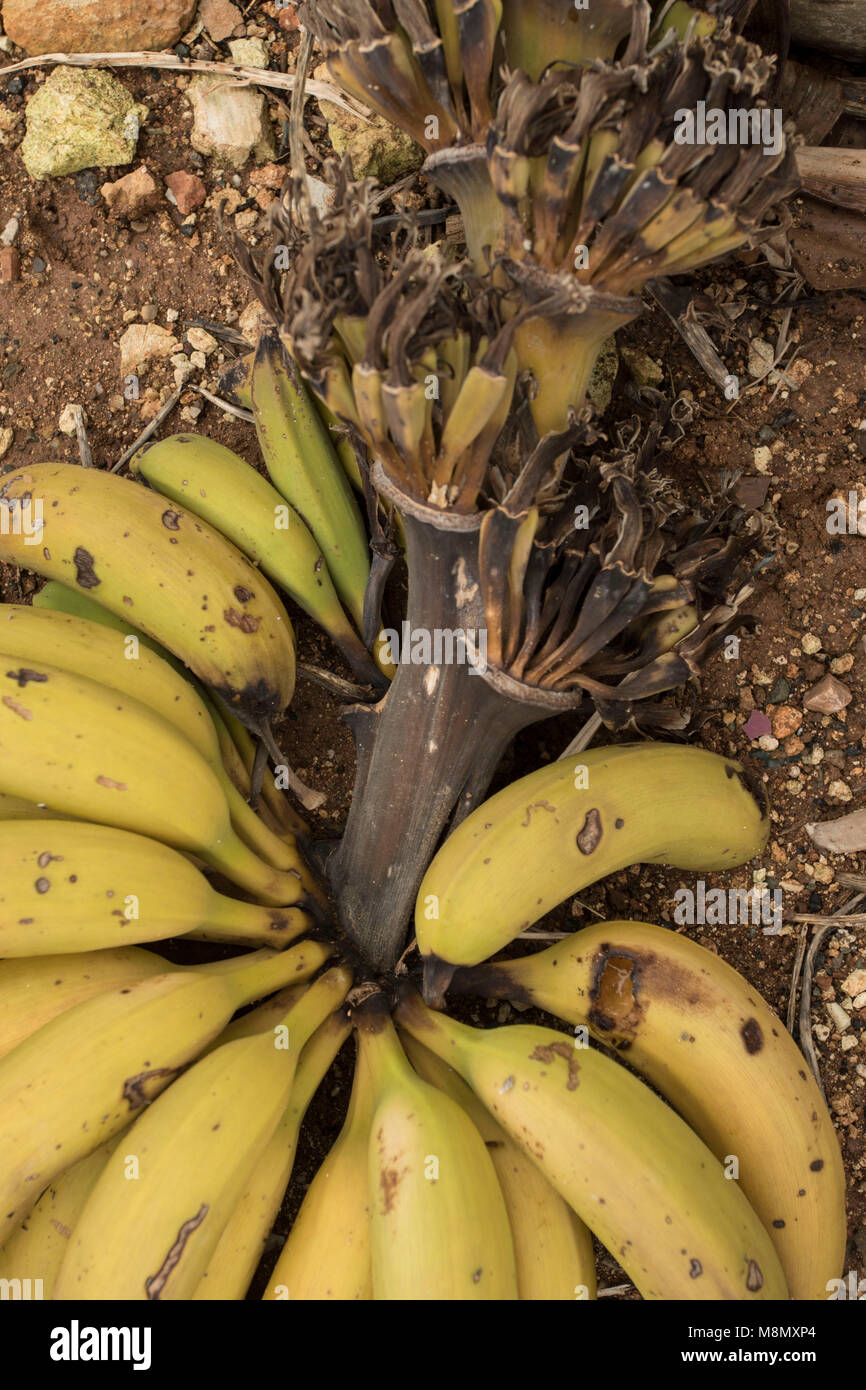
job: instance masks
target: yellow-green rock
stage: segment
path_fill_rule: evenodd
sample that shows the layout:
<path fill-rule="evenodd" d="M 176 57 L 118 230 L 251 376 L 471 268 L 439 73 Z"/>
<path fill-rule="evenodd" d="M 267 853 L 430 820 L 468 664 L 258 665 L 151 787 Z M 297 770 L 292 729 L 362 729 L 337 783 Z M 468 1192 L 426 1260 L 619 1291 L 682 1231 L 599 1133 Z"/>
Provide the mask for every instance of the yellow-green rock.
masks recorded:
<path fill-rule="evenodd" d="M 615 337 L 611 336 L 604 344 L 595 365 L 588 388 L 588 396 L 599 415 L 603 414 L 609 405 L 612 397 L 613 387 L 619 368 L 619 355 Z"/>
<path fill-rule="evenodd" d="M 318 103 L 328 125 L 328 133 L 335 152 L 341 158 L 347 153 L 350 158 L 355 179 L 374 178 L 381 186 L 386 187 L 420 166 L 424 159 L 424 153 L 420 146 L 406 134 L 379 116 L 374 116 L 369 120 L 364 120 L 322 98 Z"/>
<path fill-rule="evenodd" d="M 26 132 L 20 148 L 25 167 L 32 178 L 40 180 L 58 177 L 93 167 L 111 167 L 130 163 L 134 159 L 140 126 L 147 117 L 147 108 L 136 102 L 124 86 L 107 70 L 57 66 L 29 101 L 26 110 Z"/>

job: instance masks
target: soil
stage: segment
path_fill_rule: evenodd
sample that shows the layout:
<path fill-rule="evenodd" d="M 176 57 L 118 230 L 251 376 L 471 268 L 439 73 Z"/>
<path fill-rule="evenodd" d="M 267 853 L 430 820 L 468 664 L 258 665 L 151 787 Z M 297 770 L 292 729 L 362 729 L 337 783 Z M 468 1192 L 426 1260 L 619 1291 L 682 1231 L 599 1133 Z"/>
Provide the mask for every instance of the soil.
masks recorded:
<path fill-rule="evenodd" d="M 761 863 L 724 876 L 725 888 L 782 888 L 785 924 L 781 935 L 765 935 L 759 926 L 687 926 L 686 933 L 739 969 L 785 1019 L 798 940 L 814 930 L 793 915 L 829 916 L 852 897 L 837 875 L 862 872 L 861 856 L 824 856 L 810 840 L 805 826 L 866 807 L 866 538 L 827 532 L 827 501 L 835 495 L 866 497 L 866 306 L 862 289 L 815 292 L 786 265 L 749 252 L 697 277 L 698 303 L 726 367 L 740 379 L 740 399 L 727 402 L 704 374 L 670 323 L 649 302 L 645 316 L 621 334 L 621 346 L 639 349 L 663 367 L 663 391 L 690 399 L 694 418 L 661 467 L 687 503 L 709 507 L 725 474 L 740 471 L 766 490 L 767 544 L 736 658 L 713 657 L 700 684 L 682 699 L 693 710 L 689 737 L 743 762 L 769 793 L 773 836 Z M 238 189 L 241 209 L 260 192 L 247 166 L 234 181 L 190 150 L 183 76 L 128 69 L 117 76 L 151 111 L 136 158 L 161 177 L 181 168 L 204 178 L 209 202 L 188 223 L 167 203 L 134 226 L 109 220 L 97 187 L 125 170 L 101 170 L 38 184 L 28 178 L 17 153 L 21 123 L 0 151 L 0 230 L 14 213 L 20 220 L 21 279 L 0 287 L 0 430 L 12 425 L 15 439 L 0 468 L 41 460 L 78 460 L 77 442 L 57 428 L 67 403 L 82 404 L 95 465 L 112 466 L 175 387 L 170 362 L 142 370 L 140 399 L 123 398 L 118 341 L 145 305 L 156 305 L 156 321 L 181 337 L 196 322 L 234 329 L 251 296 L 220 235 L 215 204 L 227 191 Z M 866 928 L 838 926 L 827 934 L 815 962 L 811 1023 L 821 1075 L 842 1147 L 849 1184 L 850 1240 L 846 1269 L 866 1270 L 866 1006 L 852 1011 L 849 1026 L 839 1033 L 826 1005 L 843 1002 L 845 978 L 866 966 Z M 279 738 L 300 776 L 327 796 L 313 820 L 324 836 L 337 835 L 349 805 L 354 768 L 353 740 L 339 718 L 339 702 L 319 685 L 302 678 Z M 538 925 L 546 931 L 576 928 L 600 916 L 644 918 L 674 927 L 674 895 L 684 876 L 657 868 L 632 868 L 596 885 Z M 304 1192 L 342 1123 L 351 1072 L 350 1043 L 322 1085 L 304 1127 L 292 1183 L 252 1295 L 258 1294 Z M 237 350 L 224 336 L 203 373 L 198 371 L 160 433 L 192 428 L 206 432 L 259 466 L 254 430 L 194 393 L 196 380 L 218 391 L 218 366 Z M 558 756 L 580 726 L 573 716 L 539 725 L 520 736 L 497 773 L 496 787 Z M 348 675 L 329 643 L 303 614 L 294 611 L 301 663 Z M 851 691 L 851 704 L 832 717 L 803 709 L 806 692 L 830 671 Z M 785 335 L 784 375 L 758 381 L 749 374 L 750 345 L 757 339 L 773 346 Z M 42 581 L 0 564 L 0 599 L 26 602 Z M 500 1003 L 476 1001 L 463 1015 L 485 1025 L 529 1018 Z M 744 727 L 755 710 L 767 714 L 780 734 L 775 747 L 752 740 Z M 19 113 L 43 76 L 25 73 L 21 95 L 0 88 L 0 108 Z M 607 423 L 628 416 L 628 369 L 621 366 Z M 628 1282 L 606 1255 L 599 1265 L 603 1288 Z M 326 153 L 321 120 L 311 102 L 309 131 L 316 151 Z M 420 177 L 408 192 L 427 204 L 436 201 Z M 280 37 L 290 67 L 297 36 L 290 29 Z M 262 235 L 266 214 L 257 202 L 258 222 L 246 235 Z M 795 222 L 810 210 L 793 200 Z M 277 130 L 287 113 L 273 104 Z M 255 3 L 248 18 L 268 21 Z M 707 874 L 708 888 L 721 885 L 721 876 Z"/>

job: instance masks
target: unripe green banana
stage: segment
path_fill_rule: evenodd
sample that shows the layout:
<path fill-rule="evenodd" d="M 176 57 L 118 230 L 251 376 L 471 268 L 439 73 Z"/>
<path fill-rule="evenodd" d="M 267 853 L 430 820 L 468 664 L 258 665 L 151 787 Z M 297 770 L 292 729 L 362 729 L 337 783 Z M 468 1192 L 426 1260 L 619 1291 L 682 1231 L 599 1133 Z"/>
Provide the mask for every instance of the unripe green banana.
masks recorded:
<path fill-rule="evenodd" d="M 358 1020 L 360 1083 L 375 1095 L 369 1150 L 373 1295 L 376 1300 L 425 1300 L 495 1301 L 517 1299 L 517 1279 L 512 1238 L 506 1207 L 493 1164 L 477 1129 L 456 1103 L 421 1079 L 412 1068 L 385 1013 L 371 1013 Z"/>
<path fill-rule="evenodd" d="M 205 1272 L 193 1296 L 194 1300 L 235 1300 L 244 1298 L 263 1252 L 291 1177 L 300 1128 L 311 1100 L 351 1030 L 351 1026 L 342 1014 L 334 1013 L 318 1028 L 301 1052 L 288 1104 L 278 1124 L 222 1234 Z M 349 1214 L 344 1210 L 341 1217 L 346 1220 Z M 366 1164 L 361 1165 L 366 1178 Z"/>
<path fill-rule="evenodd" d="M 158 492 L 187 508 L 229 539 L 323 628 L 342 651 L 358 680 L 379 684 L 380 673 L 343 610 L 321 548 L 299 514 L 264 477 L 231 450 L 203 435 L 179 434 L 144 446 L 135 456 L 130 467 L 141 474 Z"/>
<path fill-rule="evenodd" d="M 400 1038 L 415 1070 L 424 1079 L 448 1095 L 463 1108 L 481 1134 L 493 1162 L 508 1211 L 514 1245 L 520 1301 L 565 1301 L 596 1299 L 596 1268 L 591 1232 L 553 1188 L 539 1168 L 533 1164 L 488 1111 L 460 1075 L 442 1059 L 405 1032 Z"/>
<path fill-rule="evenodd" d="M 28 535 L 23 524 L 0 528 L 0 558 L 82 590 L 120 617 L 130 617 L 141 630 L 166 646 L 253 728 L 260 728 L 286 708 L 293 694 L 295 667 L 294 637 L 287 613 L 269 583 L 230 542 L 197 518 L 138 485 L 108 473 L 67 464 L 43 463 L 22 467 L 0 479 L 0 507 L 30 517 Z"/>
<path fill-rule="evenodd" d="M 161 940 L 194 932 L 207 940 L 281 947 L 302 934 L 312 923 L 308 915 L 298 908 L 269 908 L 233 899 L 217 892 L 185 856 L 155 840 L 111 827 L 77 821 L 22 822 L 0 825 L 0 955 L 13 957 L 80 951 Z"/>
<path fill-rule="evenodd" d="M 95 995 L 167 971 L 167 962 L 155 953 L 134 947 L 117 948 L 66 954 L 0 959 L 0 1058 L 59 1014 Z"/>
<path fill-rule="evenodd" d="M 139 644 L 133 633 L 119 634 L 103 624 L 46 609 L 1 604 L 0 609 L 0 651 L 25 662 L 49 656 L 52 665 L 133 697 L 175 726 L 208 762 L 222 787 L 235 829 L 247 845 L 274 867 L 286 870 L 296 867 L 297 855 L 293 844 L 287 844 L 258 818 L 229 778 L 223 763 L 218 735 L 208 706 L 193 684 L 153 651 Z"/>
<path fill-rule="evenodd" d="M 298 902 L 304 891 L 315 895 L 318 891 L 297 854 L 294 868 L 281 872 L 262 862 L 233 830 L 224 789 L 212 768 L 179 731 L 148 707 L 97 682 L 37 661 L 19 662 L 0 649 L 0 791 L 46 805 L 63 814 L 147 835 L 197 856 L 271 905 L 282 906 Z"/>
<path fill-rule="evenodd" d="M 358 506 L 326 428 L 316 410 L 293 361 L 286 354 L 276 334 L 263 334 L 257 349 L 251 380 L 256 428 L 262 455 L 272 483 L 304 520 L 320 546 L 336 588 L 358 631 L 362 631 L 364 595 L 371 565 L 368 540 Z"/>
<path fill-rule="evenodd" d="M 749 790 L 740 763 L 696 748 L 647 742 L 596 749 L 553 763 L 515 781 L 477 808 L 454 831 L 435 856 L 419 889 L 415 917 L 416 938 L 426 962 L 425 981 L 435 995 L 448 980 L 451 966 L 477 964 L 495 953 L 560 902 L 607 875 L 636 863 L 659 863 L 692 870 L 719 870 L 743 864 L 762 850 L 770 833 L 766 809 Z"/>
<path fill-rule="evenodd" d="M 70 1008 L 41 1027 L 0 1061 L 0 1243 L 18 1226 L 33 1203 L 33 1195 L 58 1174 L 123 1128 L 135 1114 L 169 1084 L 224 1026 L 236 1009 L 289 982 L 308 978 L 328 958 L 329 948 L 305 941 L 282 953 L 261 952 L 237 961 L 219 963 L 219 970 L 170 971 L 104 992 Z"/>
<path fill-rule="evenodd" d="M 623 1267 L 645 1299 L 719 1300 L 786 1299 L 787 1285 L 772 1242 L 736 1182 L 727 1180 L 723 1167 L 683 1120 L 622 1066 L 555 1030 L 525 1025 L 478 1030 L 427 1009 L 416 995 L 406 994 L 396 1013 L 402 1027 L 460 1072 L 492 1114 Z"/>
<path fill-rule="evenodd" d="M 367 1164 L 375 1098 L 367 1069 L 356 1067 L 347 1115 L 343 1127 L 309 1187 L 262 1298 L 271 1301 L 346 1301 L 369 1300 L 373 1296 L 371 1254 L 371 1198 Z"/>
<path fill-rule="evenodd" d="M 228 1043 L 201 1059 L 143 1112 L 107 1163 L 76 1226 L 54 1286 L 56 1299 L 184 1300 L 193 1297 L 231 1217 L 286 1108 L 301 1050 L 315 1031 L 343 1001 L 352 981 L 344 967 L 336 967 L 322 976 L 286 1014 L 279 1029 Z M 129 1181 L 129 1166 L 134 1158 L 137 1168 L 134 1181 Z"/>
<path fill-rule="evenodd" d="M 459 972 L 454 987 L 493 997 L 508 997 L 536 1006 L 574 1025 L 586 1025 L 596 1038 L 621 1052 L 677 1109 L 721 1161 L 736 1159 L 739 1185 L 772 1237 L 793 1298 L 824 1300 L 828 1282 L 841 1273 L 846 1238 L 845 1179 L 839 1147 L 827 1107 L 803 1056 L 784 1026 L 752 986 L 719 957 L 677 932 L 640 922 L 618 921 L 594 924 L 532 956 Z"/>

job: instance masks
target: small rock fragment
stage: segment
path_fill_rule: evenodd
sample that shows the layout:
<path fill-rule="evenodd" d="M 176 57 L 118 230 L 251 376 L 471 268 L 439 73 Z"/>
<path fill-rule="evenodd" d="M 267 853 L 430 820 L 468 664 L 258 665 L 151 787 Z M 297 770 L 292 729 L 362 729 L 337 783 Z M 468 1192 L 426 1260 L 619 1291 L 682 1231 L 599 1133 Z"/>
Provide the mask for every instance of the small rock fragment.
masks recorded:
<path fill-rule="evenodd" d="M 779 705 L 774 708 L 771 720 L 772 732 L 777 739 L 782 740 L 796 733 L 799 729 L 803 721 L 803 715 L 799 710 L 791 706 Z"/>
<path fill-rule="evenodd" d="M 771 723 L 769 718 L 759 710 L 753 710 L 748 719 L 743 726 L 743 731 L 750 740 L 758 740 L 763 737 L 771 734 Z"/>
<path fill-rule="evenodd" d="M 58 420 L 58 427 L 61 432 L 69 436 L 75 436 L 77 429 L 77 424 L 79 416 L 84 424 L 87 420 L 86 414 L 80 404 L 70 403 L 65 406 Z"/>
<path fill-rule="evenodd" d="M 12 283 L 20 280 L 20 255 L 14 246 L 0 248 L 0 283 Z"/>
<path fill-rule="evenodd" d="M 4 247 L 12 246 L 16 240 L 19 230 L 19 220 L 15 217 L 11 217 L 7 223 L 0 237 L 0 244 Z"/>
<path fill-rule="evenodd" d="M 2 459 L 8 451 L 12 444 L 14 439 L 14 429 L 11 427 L 2 427 L 0 430 L 0 459 Z"/>
<path fill-rule="evenodd" d="M 27 129 L 19 151 L 31 178 L 42 180 L 97 167 L 111 167 L 130 163 L 134 157 L 141 122 L 146 118 L 147 108 L 135 102 L 125 87 L 109 71 L 57 66 L 29 101 L 26 110 Z"/>
<path fill-rule="evenodd" d="M 849 652 L 832 659 L 830 663 L 830 671 L 835 675 L 847 674 L 853 667 L 855 658 L 853 654 Z"/>
<path fill-rule="evenodd" d="M 209 333 L 199 326 L 193 326 L 187 330 L 186 337 L 189 343 L 194 350 L 200 351 L 206 355 L 216 350 L 219 342 Z"/>
<path fill-rule="evenodd" d="M 643 350 L 623 344 L 621 351 L 622 360 L 633 379 L 639 386 L 659 386 L 664 379 L 664 370 L 660 363 Z"/>
<path fill-rule="evenodd" d="M 179 345 L 176 339 L 165 329 L 155 324 L 131 324 L 120 339 L 121 373 L 124 377 L 133 372 L 151 360 L 165 358 L 178 351 Z"/>
<path fill-rule="evenodd" d="M 847 706 L 851 702 L 852 696 L 850 690 L 832 675 L 827 674 L 807 692 L 803 702 L 806 709 L 830 715 L 836 713 Z"/>
<path fill-rule="evenodd" d="M 3 0 L 3 24 L 7 35 L 30 55 L 59 51 L 87 53 L 145 50 L 156 51 L 170 48 L 187 29 L 195 13 L 197 0 L 110 0 L 52 0 L 48 3 L 36 3 L 32 0 Z"/>
<path fill-rule="evenodd" d="M 157 304 L 149 303 L 142 306 L 139 317 L 144 324 L 151 323 L 158 317 L 158 309 Z"/>
<path fill-rule="evenodd" d="M 116 181 L 103 184 L 100 190 L 107 204 L 110 215 L 115 218 L 131 220 L 139 217 L 153 210 L 159 205 L 161 198 L 159 187 L 147 167 L 143 165 Z"/>
<path fill-rule="evenodd" d="M 802 651 L 807 655 L 814 655 L 821 651 L 822 645 L 820 638 L 810 633 L 805 633 L 802 638 L 800 643 Z"/>
<path fill-rule="evenodd" d="M 167 187 L 173 195 L 177 207 L 182 216 L 186 216 L 193 212 L 203 204 L 208 194 L 204 183 L 198 176 L 179 170 L 167 176 L 165 182 Z"/>
<path fill-rule="evenodd" d="M 826 1006 L 826 1011 L 837 1031 L 841 1033 L 851 1026 L 851 1019 L 844 1009 L 835 1001 L 831 1001 Z"/>
<path fill-rule="evenodd" d="M 252 345 L 256 344 L 263 328 L 271 324 L 271 319 L 264 307 L 258 299 L 253 299 L 245 308 L 240 315 L 237 322 L 237 328 L 245 340 Z"/>
<path fill-rule="evenodd" d="M 228 46 L 234 64 L 244 67 L 267 69 L 269 61 L 268 51 L 263 41 L 258 38 L 242 38 L 229 42 Z"/>
<path fill-rule="evenodd" d="M 772 462 L 773 458 L 772 453 L 769 447 L 765 445 L 760 445 L 755 448 L 753 452 L 754 465 L 759 472 L 766 475 L 772 472 Z"/>
<path fill-rule="evenodd" d="M 228 0 L 201 0 L 199 15 L 210 37 L 217 43 L 229 38 L 243 19 L 242 11 Z"/>
<path fill-rule="evenodd" d="M 852 793 L 850 787 L 842 779 L 838 779 L 831 782 L 828 788 L 828 795 L 830 798 L 844 802 L 849 802 L 852 798 Z"/>
<path fill-rule="evenodd" d="M 252 156 L 258 162 L 271 160 L 276 152 L 264 95 L 255 89 L 228 86 L 224 79 L 208 75 L 194 78 L 186 92 L 193 106 L 194 117 L 190 140 L 195 150 L 233 168 L 240 168 Z"/>
<path fill-rule="evenodd" d="M 862 992 L 866 991 L 866 970 L 862 969 L 855 969 L 848 975 L 842 983 L 842 990 L 850 996 L 859 996 Z M 857 1007 L 855 999 L 855 1007 Z"/>

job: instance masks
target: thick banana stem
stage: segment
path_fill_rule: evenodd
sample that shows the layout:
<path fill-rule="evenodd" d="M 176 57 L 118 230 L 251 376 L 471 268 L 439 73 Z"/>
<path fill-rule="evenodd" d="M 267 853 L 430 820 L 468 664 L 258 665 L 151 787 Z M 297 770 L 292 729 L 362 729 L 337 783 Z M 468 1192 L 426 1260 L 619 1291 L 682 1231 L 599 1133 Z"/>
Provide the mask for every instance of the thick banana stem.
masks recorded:
<path fill-rule="evenodd" d="M 492 670 L 480 674 L 470 655 L 485 652 L 484 620 L 476 564 L 479 518 L 440 513 L 395 494 L 405 526 L 410 589 L 396 675 L 384 700 L 352 722 L 358 750 L 358 772 L 344 837 L 326 866 L 342 927 L 376 969 L 392 968 L 404 948 L 407 928 L 422 876 L 454 809 L 479 762 L 492 774 L 514 735 L 528 724 L 574 706 L 581 698 L 536 691 Z M 386 490 L 391 486 L 378 476 L 377 489 Z"/>

